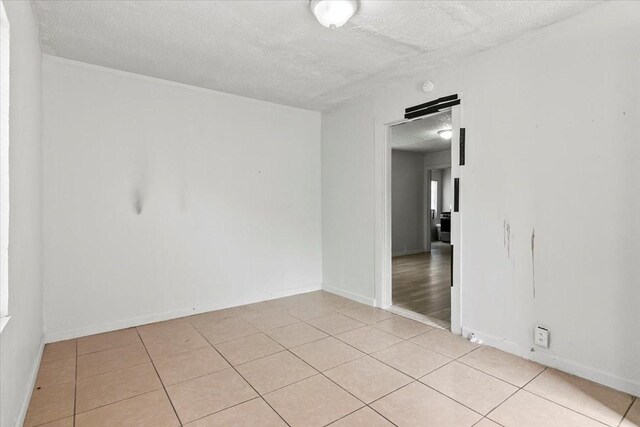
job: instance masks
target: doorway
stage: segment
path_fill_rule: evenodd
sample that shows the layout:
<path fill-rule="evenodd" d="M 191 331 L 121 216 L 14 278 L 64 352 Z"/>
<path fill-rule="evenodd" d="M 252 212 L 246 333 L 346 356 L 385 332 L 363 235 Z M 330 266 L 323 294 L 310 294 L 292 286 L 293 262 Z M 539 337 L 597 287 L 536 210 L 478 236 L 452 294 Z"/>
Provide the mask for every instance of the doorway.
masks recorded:
<path fill-rule="evenodd" d="M 453 207 L 452 150 L 452 113 L 450 109 L 412 121 L 392 126 L 389 135 L 389 143 L 391 150 L 391 264 L 391 299 L 392 307 L 399 310 L 406 310 L 446 329 L 451 329 L 452 250 L 451 245 L 451 212 Z"/>

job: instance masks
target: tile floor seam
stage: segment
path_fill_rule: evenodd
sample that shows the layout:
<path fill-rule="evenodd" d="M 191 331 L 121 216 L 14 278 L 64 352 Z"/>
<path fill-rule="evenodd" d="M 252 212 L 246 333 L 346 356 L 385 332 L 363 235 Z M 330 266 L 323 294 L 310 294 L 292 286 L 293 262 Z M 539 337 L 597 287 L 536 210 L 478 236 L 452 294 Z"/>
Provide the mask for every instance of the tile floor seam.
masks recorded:
<path fill-rule="evenodd" d="M 368 354 L 348 343 L 343 341 L 336 337 L 332 336 L 334 338 L 358 351 L 365 354 L 364 355 L 352 360 L 345 362 L 341 364 L 328 369 L 326 371 L 330 370 L 351 362 L 362 358 L 368 356 L 393 369 L 403 375 L 407 376 L 412 379 L 412 383 L 416 381 L 421 383 L 419 379 L 453 362 L 456 359 L 452 359 L 443 365 L 425 374 L 419 378 L 415 378 L 408 374 L 407 374 L 395 367 L 390 365 L 384 361 L 380 360 L 372 355 L 374 353 Z M 404 342 L 410 341 L 403 339 L 402 341 L 392 345 L 398 345 Z M 375 351 L 377 352 L 382 351 L 391 347 L 391 346 Z M 399 390 L 405 386 L 398 389 L 394 390 L 395 391 Z"/>
<path fill-rule="evenodd" d="M 388 418 L 384 415 L 379 412 L 374 408 L 369 405 L 366 406 L 368 407 L 377 414 L 386 420 L 391 424 L 394 426 L 398 427 L 398 424 L 395 423 Z"/>
<path fill-rule="evenodd" d="M 142 362 L 137 362 L 133 364 L 124 366 L 119 368 L 112 369 L 112 370 L 102 372 L 95 374 L 89 375 L 87 376 L 79 377 L 76 379 L 83 380 L 94 377 L 98 376 L 111 373 L 125 369 L 130 368 L 137 366 L 143 365 L 147 363 L 151 363 L 153 362 L 151 358 L 149 358 L 149 360 Z"/>
<path fill-rule="evenodd" d="M 454 359 L 455 361 L 475 370 L 481 372 L 485 374 L 508 384 L 519 389 L 521 389 L 543 372 L 544 372 L 544 370 L 534 376 L 531 380 L 527 381 L 527 383 L 521 387 L 521 386 L 517 385 L 498 377 L 490 373 L 486 372 L 481 369 L 468 364 L 463 361 L 458 359 Z"/>
<path fill-rule="evenodd" d="M 625 412 L 617 427 L 620 427 L 624 421 L 634 404 L 637 400 L 638 399 L 636 396 L 632 396 L 632 400 L 631 403 Z"/>
<path fill-rule="evenodd" d="M 210 343 L 211 347 L 225 360 L 236 373 L 238 375 L 250 386 L 257 395 L 257 397 L 263 397 L 247 379 L 238 371 L 234 365 L 233 366 L 222 353 Z M 284 419 L 284 417 L 273 408 L 270 403 L 263 398 L 265 402 L 282 420 L 287 426 L 291 427 L 289 423 Z M 223 409 L 212 413 L 206 416 L 212 415 L 228 408 Z M 198 331 L 197 332 L 208 342 L 207 338 Z M 250 399 L 239 403 L 244 403 L 254 399 Z"/>
<path fill-rule="evenodd" d="M 486 415 L 481 413 L 465 404 L 449 396 L 442 392 L 427 384 L 421 382 L 421 381 L 417 380 L 418 383 L 423 385 L 427 387 L 436 392 L 444 397 L 453 401 L 461 405 L 475 413 L 479 415 L 480 415 L 481 419 L 485 417 Z"/>
<path fill-rule="evenodd" d="M 604 426 L 611 427 L 615 427 L 621 423 L 625 416 L 622 416 L 621 420 L 615 425 L 608 424 L 600 420 L 596 419 L 589 415 L 582 413 L 575 409 L 573 409 L 551 399 L 526 389 L 524 387 L 520 390 L 529 393 L 542 399 L 562 407 L 597 422 Z"/>
<path fill-rule="evenodd" d="M 99 350 L 92 351 L 85 353 L 81 354 L 77 353 L 77 357 L 86 356 L 104 351 L 113 350 L 121 348 L 132 345 L 136 344 L 138 343 L 130 343 L 128 344 L 123 344 L 110 347 Z M 127 330 L 129 328 L 124 328 L 126 329 L 122 329 L 113 331 L 105 332 L 106 333 L 118 332 L 123 330 Z M 137 326 L 135 327 L 130 328 L 132 329 L 136 329 L 136 334 L 137 332 Z M 142 341 L 141 337 L 139 335 L 137 336 L 141 339 L 139 340 Z M 77 339 L 80 339 L 85 337 L 81 337 Z M 141 325 L 139 326 L 143 326 L 145 325 Z"/>
<path fill-rule="evenodd" d="M 178 421 L 180 426 L 183 426 L 183 422 L 178 415 L 177 411 L 169 395 L 164 383 L 161 378 L 153 360 L 147 349 L 146 345 L 143 340 L 138 329 L 136 327 L 136 331 L 148 356 L 164 392 L 171 406 Z"/>
<path fill-rule="evenodd" d="M 367 406 L 367 403 L 363 401 L 348 390 L 347 390 L 339 384 L 337 383 L 322 372 L 316 369 L 318 373 L 338 387 L 353 397 L 359 402 L 364 405 L 360 407 L 356 410 L 362 409 L 362 407 Z M 294 356 L 300 360 L 304 363 L 307 363 L 301 358 L 292 352 L 289 352 Z M 298 381 L 299 382 L 306 380 L 306 379 L 314 377 L 314 375 L 303 379 L 305 380 Z M 338 420 L 334 420 L 326 425 L 328 425 Z M 289 386 L 295 383 L 293 383 L 288 385 Z M 348 361 L 344 364 L 349 363 Z M 334 369 L 333 367 L 329 369 Z M 316 368 L 311 367 L 314 369 Z"/>
<path fill-rule="evenodd" d="M 78 341 L 76 338 L 75 345 L 76 349 L 75 360 L 75 364 L 74 389 L 74 394 L 73 417 L 72 422 L 74 427 L 76 426 L 76 422 L 77 400 L 78 377 Z"/>

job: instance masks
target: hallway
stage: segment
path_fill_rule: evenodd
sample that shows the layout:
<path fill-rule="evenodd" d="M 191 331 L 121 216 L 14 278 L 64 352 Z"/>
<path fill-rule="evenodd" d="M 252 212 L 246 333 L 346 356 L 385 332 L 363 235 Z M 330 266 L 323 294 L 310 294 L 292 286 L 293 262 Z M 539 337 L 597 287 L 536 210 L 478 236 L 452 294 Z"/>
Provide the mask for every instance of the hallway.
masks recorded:
<path fill-rule="evenodd" d="M 451 246 L 443 242 L 432 242 L 432 252 L 398 257 L 394 257 L 392 263 L 393 274 L 392 279 L 392 293 L 393 305 L 439 320 L 449 323 L 451 316 L 450 288 L 451 284 L 450 272 Z"/>

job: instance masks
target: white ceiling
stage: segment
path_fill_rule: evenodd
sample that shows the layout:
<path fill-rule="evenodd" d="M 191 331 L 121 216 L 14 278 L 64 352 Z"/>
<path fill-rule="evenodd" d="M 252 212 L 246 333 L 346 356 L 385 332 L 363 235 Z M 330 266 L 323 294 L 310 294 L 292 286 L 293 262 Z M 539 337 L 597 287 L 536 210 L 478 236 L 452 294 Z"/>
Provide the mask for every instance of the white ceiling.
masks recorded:
<path fill-rule="evenodd" d="M 502 43 L 580 12 L 597 3 L 585 1 L 442 1 L 360 0 L 358 13 L 343 27 L 335 30 L 323 28 L 309 11 L 308 0 L 256 1 L 83 1 L 33 0 L 34 8 L 45 53 L 103 66 L 303 108 L 324 110 L 387 85 L 409 78 L 423 78 L 427 71 Z"/>
<path fill-rule="evenodd" d="M 451 129 L 451 111 L 447 111 L 435 114 L 422 119 L 391 127 L 391 145 L 392 149 L 425 153 L 436 152 L 450 149 L 451 145 L 451 140 L 446 140 L 440 137 L 438 131 L 446 129 Z"/>

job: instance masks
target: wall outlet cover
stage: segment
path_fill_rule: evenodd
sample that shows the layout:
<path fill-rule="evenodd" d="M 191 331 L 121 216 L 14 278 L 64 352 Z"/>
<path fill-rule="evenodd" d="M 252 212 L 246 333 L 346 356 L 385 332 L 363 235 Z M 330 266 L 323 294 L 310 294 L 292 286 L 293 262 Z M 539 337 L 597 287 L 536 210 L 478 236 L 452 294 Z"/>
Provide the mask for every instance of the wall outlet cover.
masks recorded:
<path fill-rule="evenodd" d="M 547 348 L 549 347 L 549 331 L 548 329 L 541 326 L 536 326 L 534 334 L 534 338 L 535 344 L 542 347 Z"/>

